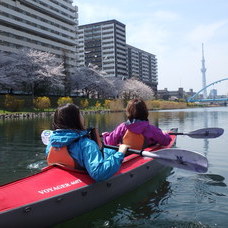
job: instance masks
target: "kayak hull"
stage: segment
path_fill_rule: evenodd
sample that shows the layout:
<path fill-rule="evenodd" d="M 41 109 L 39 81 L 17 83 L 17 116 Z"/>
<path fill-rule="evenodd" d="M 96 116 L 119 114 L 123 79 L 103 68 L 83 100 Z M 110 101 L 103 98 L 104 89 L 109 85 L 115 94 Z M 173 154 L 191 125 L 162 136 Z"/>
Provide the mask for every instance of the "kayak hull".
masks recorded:
<path fill-rule="evenodd" d="M 166 166 L 162 165 L 152 158 L 144 158 L 134 154 L 126 157 L 119 172 L 112 177 L 105 181 L 97 182 L 93 181 L 86 173 L 79 171 L 71 170 L 58 166 L 52 166 L 45 169 L 39 173 L 5 185 L 0 187 L 0 202 L 2 202 L 0 206 L 0 227 L 8 228 L 15 227 L 49 227 L 87 212 L 104 204 L 136 188 L 165 170 L 167 170 Z M 172 147 L 176 138 L 172 136 L 173 140 L 168 147 Z M 162 148 L 157 146 L 146 150 L 155 150 Z"/>
<path fill-rule="evenodd" d="M 161 165 L 155 161 L 151 161 L 146 167 L 143 166 L 134 171 L 110 178 L 108 181 L 98 182 L 84 188 L 73 190 L 69 192 L 23 206 L 6 212 L 1 215 L 0 227 L 15 227 L 15 224 L 20 224 L 20 227 L 49 227 L 79 215 L 85 213 L 110 201 L 125 193 L 134 189 L 149 180 L 162 171 L 168 168 Z"/>

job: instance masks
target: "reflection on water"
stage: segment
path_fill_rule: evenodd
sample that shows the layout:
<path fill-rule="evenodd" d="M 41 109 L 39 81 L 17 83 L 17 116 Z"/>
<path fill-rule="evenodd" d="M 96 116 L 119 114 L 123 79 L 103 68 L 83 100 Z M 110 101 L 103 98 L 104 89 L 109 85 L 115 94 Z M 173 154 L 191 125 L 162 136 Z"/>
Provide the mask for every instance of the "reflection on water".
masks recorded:
<path fill-rule="evenodd" d="M 213 185 L 222 186 L 226 186 L 226 184 L 224 182 L 225 178 L 223 176 L 214 174 L 198 174 L 197 178 L 201 181 L 202 179 L 206 184 Z"/>
<path fill-rule="evenodd" d="M 26 120 L 21 120 L 14 119 L 10 120 L 0 120 L 0 136 L 1 140 L 0 149 L 0 184 L 20 178 L 28 175 L 34 172 L 26 167 L 30 164 L 45 158 L 43 152 L 44 148 L 42 144 L 40 139 L 40 135 L 41 129 L 50 128 L 49 122 L 44 119 Z"/>
<path fill-rule="evenodd" d="M 174 168 L 170 174 L 170 172 L 147 183 L 136 190 L 91 212 L 55 227 L 149 227 L 216 227 L 223 228 L 227 227 L 228 221 L 228 191 L 227 187 L 228 181 L 228 158 L 227 154 L 228 142 L 228 107 L 221 108 L 207 108 L 159 111 L 152 111 L 149 115 L 149 120 L 157 126 L 164 130 L 168 130 L 172 128 L 178 128 L 180 132 L 188 132 L 207 127 L 221 127 L 225 130 L 223 135 L 215 139 L 194 139 L 187 136 L 178 136 L 177 140 L 176 147 L 188 150 L 195 151 L 205 154 L 209 162 L 209 168 L 207 174 L 199 174 Z M 46 165 L 44 151 L 45 147 L 42 143 L 40 137 L 42 130 L 51 128 L 51 119 L 45 119 L 23 120 L 0 120 L 0 135 L 1 139 L 0 150 L 0 184 L 2 184 L 31 174 L 37 172 Z M 106 114 L 98 114 L 85 116 L 87 126 L 97 127 L 101 132 L 113 130 L 119 123 L 126 120 L 125 113 L 110 113 Z"/>
<path fill-rule="evenodd" d="M 116 200 L 113 201 L 91 212 L 78 217 L 74 219 L 59 225 L 55 226 L 55 228 L 68 227 L 74 227 L 75 223 L 79 227 L 87 228 L 94 227 L 119 227 L 130 226 L 136 222 L 142 220 L 142 221 L 151 220 L 157 217 L 157 214 L 162 212 L 164 205 L 168 202 L 170 191 L 170 183 L 166 179 L 167 176 L 170 175 L 170 168 L 169 168 L 163 172 L 154 179 L 144 184 L 139 188 L 122 196 Z"/>

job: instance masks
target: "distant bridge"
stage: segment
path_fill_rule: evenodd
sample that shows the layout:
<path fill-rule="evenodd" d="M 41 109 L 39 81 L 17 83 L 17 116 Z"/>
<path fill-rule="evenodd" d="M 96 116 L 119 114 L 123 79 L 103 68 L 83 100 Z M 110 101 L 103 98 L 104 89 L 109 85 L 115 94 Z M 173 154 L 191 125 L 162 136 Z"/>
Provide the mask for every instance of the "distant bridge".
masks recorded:
<path fill-rule="evenodd" d="M 219 83 L 223 81 L 228 80 L 228 78 L 224 78 L 224 79 L 219 80 L 212 83 L 206 86 L 202 89 L 196 93 L 196 94 L 189 98 L 188 97 L 188 102 L 205 102 L 220 101 L 228 101 L 228 97 L 226 98 L 220 98 L 204 99 L 193 99 L 196 97 L 203 91 L 207 89 L 209 87 L 214 85 L 215 84 Z"/>

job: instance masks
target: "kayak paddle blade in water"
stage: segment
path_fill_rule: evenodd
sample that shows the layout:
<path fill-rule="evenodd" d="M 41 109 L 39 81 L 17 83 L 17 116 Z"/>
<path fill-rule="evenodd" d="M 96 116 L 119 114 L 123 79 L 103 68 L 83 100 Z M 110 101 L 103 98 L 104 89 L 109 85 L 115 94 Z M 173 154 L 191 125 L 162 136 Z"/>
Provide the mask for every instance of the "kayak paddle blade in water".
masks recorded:
<path fill-rule="evenodd" d="M 219 137 L 224 133 L 224 129 L 220 128 L 205 128 L 197 130 L 187 133 L 178 133 L 172 132 L 168 134 L 173 135 L 186 135 L 192 138 L 199 138 L 197 139 L 203 138 L 201 139 L 215 138 Z"/>
<path fill-rule="evenodd" d="M 141 156 L 153 158 L 157 160 L 158 162 L 167 166 L 193 171 L 200 173 L 204 173 L 207 172 L 208 168 L 208 162 L 207 158 L 203 155 L 197 152 L 187 150 L 172 148 L 168 148 L 170 149 L 162 149 L 158 150 L 155 152 L 145 151 L 141 151 L 132 149 L 128 149 L 128 153 L 129 152 L 137 154 L 140 154 Z M 119 146 L 104 145 L 104 147 L 117 150 Z"/>
<path fill-rule="evenodd" d="M 208 169 L 208 161 L 206 157 L 201 154 L 197 152 L 187 150 L 171 148 L 169 149 L 163 149 L 159 150 L 152 154 L 158 155 L 154 158 L 156 158 L 158 162 L 167 166 L 169 166 L 186 170 L 193 171 L 200 173 L 206 173 Z M 142 155 L 147 157 L 151 157 L 151 152 L 144 151 L 146 152 L 142 152 Z"/>

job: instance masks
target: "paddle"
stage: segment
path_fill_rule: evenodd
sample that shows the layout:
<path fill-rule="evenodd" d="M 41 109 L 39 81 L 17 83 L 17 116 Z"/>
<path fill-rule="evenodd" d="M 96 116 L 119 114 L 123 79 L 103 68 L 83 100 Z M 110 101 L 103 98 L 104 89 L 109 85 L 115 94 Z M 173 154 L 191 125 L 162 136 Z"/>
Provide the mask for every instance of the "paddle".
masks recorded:
<path fill-rule="evenodd" d="M 160 163 L 164 165 L 182 169 L 193 171 L 200 173 L 204 173 L 207 172 L 208 168 L 208 161 L 206 157 L 201 154 L 200 153 L 186 150 L 173 148 L 168 148 L 170 149 L 162 149 L 155 151 L 157 152 L 141 151 L 132 149 L 128 149 L 128 152 L 139 154 L 144 157 L 148 157 L 153 158 Z M 118 150 L 118 146 L 106 145 L 104 145 L 104 147 L 112 149 Z"/>
<path fill-rule="evenodd" d="M 208 166 L 208 162 L 206 157 L 196 152 L 180 149 L 171 148 L 169 149 L 165 149 L 157 150 L 156 152 L 142 151 L 132 149 L 128 149 L 128 151 L 132 153 L 139 154 L 142 156 L 147 157 L 154 158 L 159 162 L 164 165 L 183 169 L 193 171 L 200 173 L 204 173 L 207 172 Z M 52 132 L 51 130 L 44 130 L 41 135 L 42 141 L 46 146 L 49 142 L 49 139 Z M 113 149 L 118 150 L 118 146 L 106 145 L 104 145 L 104 147 Z"/>
<path fill-rule="evenodd" d="M 196 130 L 188 133 L 184 133 L 172 132 L 168 133 L 171 135 L 186 135 L 192 138 L 201 138 L 205 139 L 210 138 L 216 138 L 222 135 L 224 131 L 224 129 L 220 128 L 204 128 L 202 129 Z"/>
<path fill-rule="evenodd" d="M 192 138 L 200 138 L 204 139 L 211 138 L 216 138 L 220 136 L 224 133 L 224 129 L 220 128 L 202 128 L 204 129 L 199 129 L 188 133 L 170 132 L 168 133 L 171 135 L 186 135 Z M 50 135 L 52 134 L 52 131 L 50 130 L 44 130 L 41 135 L 43 143 L 46 145 L 48 144 Z M 100 135 L 101 137 L 103 136 L 101 135 Z"/>

